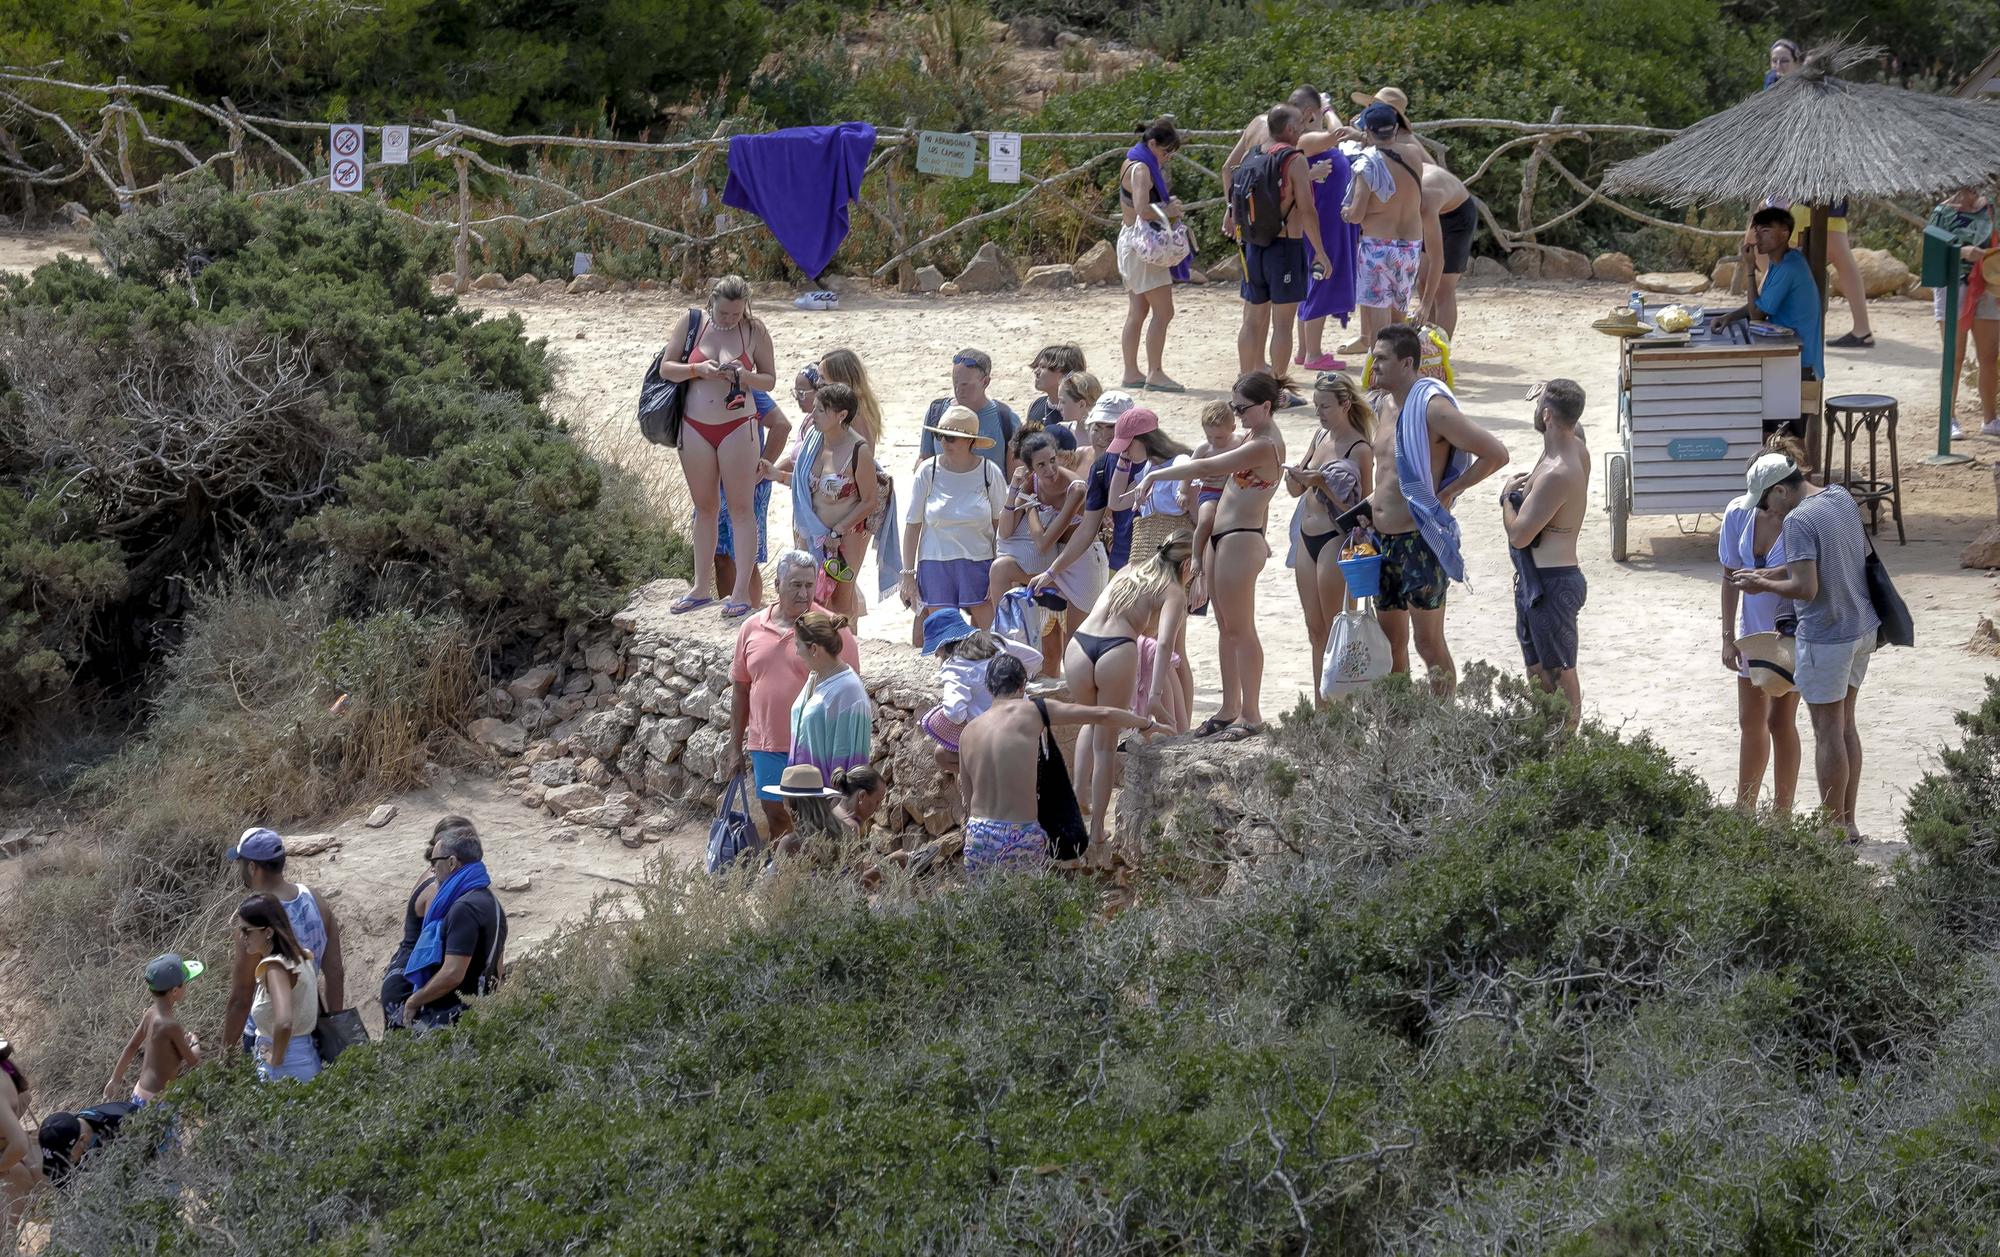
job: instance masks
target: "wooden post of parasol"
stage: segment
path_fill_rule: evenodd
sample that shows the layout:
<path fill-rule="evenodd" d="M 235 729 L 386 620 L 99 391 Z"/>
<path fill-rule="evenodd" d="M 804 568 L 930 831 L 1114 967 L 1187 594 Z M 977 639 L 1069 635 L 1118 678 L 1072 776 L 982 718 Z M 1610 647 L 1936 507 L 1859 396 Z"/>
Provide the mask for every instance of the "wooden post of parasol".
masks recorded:
<path fill-rule="evenodd" d="M 1812 224 L 1808 231 L 1806 246 L 1808 266 L 1818 290 L 1819 308 L 1817 357 L 1821 363 L 1825 363 L 1826 318 L 1829 301 L 1830 282 L 1827 273 L 1828 206 L 1820 204 L 1807 206 Z M 1820 375 L 1820 401 L 1815 413 L 1809 416 L 1806 437 L 1809 462 L 1819 459 L 1824 415 L 1824 405 L 1828 390 L 1823 366 Z M 1831 463 L 1830 450 L 1826 455 L 1827 465 Z"/>

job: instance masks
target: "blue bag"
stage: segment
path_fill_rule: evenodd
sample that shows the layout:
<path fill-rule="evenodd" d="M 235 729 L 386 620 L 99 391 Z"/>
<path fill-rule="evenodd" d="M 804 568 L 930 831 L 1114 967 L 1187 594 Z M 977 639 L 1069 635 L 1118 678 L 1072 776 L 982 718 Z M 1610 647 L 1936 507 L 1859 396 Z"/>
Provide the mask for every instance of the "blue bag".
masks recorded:
<path fill-rule="evenodd" d="M 1039 618 L 1033 603 L 1033 595 L 1025 588 L 1015 588 L 1002 596 L 996 608 L 993 624 L 993 632 L 1022 644 L 1040 648 L 1040 638 L 1037 628 Z"/>
<path fill-rule="evenodd" d="M 758 844 L 757 830 L 748 810 L 748 794 L 744 774 L 738 773 L 731 779 L 722 796 L 719 815 L 711 824 L 705 868 L 713 875 L 724 871 L 744 852 L 756 848 Z"/>

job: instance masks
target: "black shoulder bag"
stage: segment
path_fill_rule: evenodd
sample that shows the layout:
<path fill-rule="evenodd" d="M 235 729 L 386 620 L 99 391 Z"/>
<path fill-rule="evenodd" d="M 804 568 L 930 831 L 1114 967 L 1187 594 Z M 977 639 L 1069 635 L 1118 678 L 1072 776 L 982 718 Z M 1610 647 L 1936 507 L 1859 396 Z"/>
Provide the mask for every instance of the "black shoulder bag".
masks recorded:
<path fill-rule="evenodd" d="M 1037 771 L 1038 821 L 1049 841 L 1051 859 L 1070 860 L 1081 857 L 1087 848 L 1089 837 L 1061 751 L 1053 736 L 1044 698 L 1032 698 L 1043 722 Z"/>
<path fill-rule="evenodd" d="M 665 351 L 664 345 L 655 355 L 642 383 L 638 409 L 638 419 L 643 437 L 653 444 L 678 448 L 685 409 L 685 383 L 666 380 L 659 374 Z M 689 359 L 698 341 L 701 329 L 702 313 L 697 307 L 688 310 L 688 328 L 680 361 L 684 363 Z"/>
<path fill-rule="evenodd" d="M 1864 561 L 1864 577 L 1869 601 L 1880 622 L 1876 644 L 1909 647 L 1914 646 L 1914 629 L 1912 617 L 1904 601 L 1894 586 L 1875 548 L 1872 538 L 1868 538 L 1868 549 Z"/>

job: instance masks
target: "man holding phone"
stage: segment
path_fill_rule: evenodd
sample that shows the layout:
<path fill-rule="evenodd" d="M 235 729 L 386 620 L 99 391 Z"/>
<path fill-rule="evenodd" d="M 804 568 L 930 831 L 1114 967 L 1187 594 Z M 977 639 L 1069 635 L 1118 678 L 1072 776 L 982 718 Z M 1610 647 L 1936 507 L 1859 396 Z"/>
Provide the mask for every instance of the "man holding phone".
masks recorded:
<path fill-rule="evenodd" d="M 1735 322 L 1755 317 L 1792 330 L 1800 341 L 1802 366 L 1811 370 L 1814 379 L 1825 380 L 1819 293 L 1805 257 L 1790 245 L 1795 220 L 1787 209 L 1768 207 L 1757 211 L 1752 220 L 1751 239 L 1742 246 L 1740 270 L 1749 277 L 1751 301 L 1712 322 L 1716 332 Z M 1755 256 L 1760 252 L 1770 259 L 1769 269 L 1760 285 L 1756 279 Z"/>

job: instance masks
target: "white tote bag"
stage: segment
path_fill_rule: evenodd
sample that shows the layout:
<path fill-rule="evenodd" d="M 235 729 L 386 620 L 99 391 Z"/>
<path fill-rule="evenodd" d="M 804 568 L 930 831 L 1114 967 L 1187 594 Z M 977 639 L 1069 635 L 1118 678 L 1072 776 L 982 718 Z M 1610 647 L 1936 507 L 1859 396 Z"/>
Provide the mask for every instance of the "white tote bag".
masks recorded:
<path fill-rule="evenodd" d="M 1392 668 L 1390 645 L 1371 608 L 1344 612 L 1337 617 L 1331 627 L 1320 685 L 1321 697 L 1332 700 L 1358 693 L 1389 674 Z"/>

